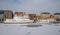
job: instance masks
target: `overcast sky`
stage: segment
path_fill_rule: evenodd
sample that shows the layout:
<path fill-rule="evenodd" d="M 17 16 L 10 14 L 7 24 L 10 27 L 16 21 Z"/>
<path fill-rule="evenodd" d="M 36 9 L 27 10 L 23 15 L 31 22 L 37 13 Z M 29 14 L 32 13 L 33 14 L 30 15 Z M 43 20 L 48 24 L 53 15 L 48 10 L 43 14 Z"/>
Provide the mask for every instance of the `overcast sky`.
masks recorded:
<path fill-rule="evenodd" d="M 33 13 L 40 14 L 42 12 L 49 12 L 53 13 L 56 12 L 60 12 L 60 0 L 0 0 L 0 10 L 7 10 L 18 11 L 22 11 L 28 13 Z"/>

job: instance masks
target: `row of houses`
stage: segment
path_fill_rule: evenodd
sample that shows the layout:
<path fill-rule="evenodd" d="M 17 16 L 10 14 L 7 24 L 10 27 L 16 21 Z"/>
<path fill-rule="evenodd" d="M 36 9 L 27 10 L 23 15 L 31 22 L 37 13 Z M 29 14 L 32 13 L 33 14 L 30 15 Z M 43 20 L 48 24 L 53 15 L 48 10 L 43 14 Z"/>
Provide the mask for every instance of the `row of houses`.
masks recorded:
<path fill-rule="evenodd" d="M 14 14 L 13 11 L 10 10 L 0 10 L 0 23 L 4 22 L 4 21 L 9 21 L 9 22 L 12 21 L 13 18 L 13 21 L 17 21 L 18 18 L 18 21 L 21 21 L 19 19 L 22 19 L 23 18 L 26 21 L 26 19 L 30 21 L 34 20 L 35 23 L 36 21 L 46 20 L 49 19 L 50 21 L 51 19 L 55 21 L 56 20 L 56 21 L 60 21 L 60 13 L 53 13 L 53 14 L 51 14 L 47 12 L 42 12 L 40 15 L 36 15 L 36 14 L 26 14 L 25 12 L 15 12 Z M 11 20 L 9 21 L 9 20 Z M 25 18 L 25 19 L 24 18 Z M 15 20 L 16 19 L 16 20 Z"/>

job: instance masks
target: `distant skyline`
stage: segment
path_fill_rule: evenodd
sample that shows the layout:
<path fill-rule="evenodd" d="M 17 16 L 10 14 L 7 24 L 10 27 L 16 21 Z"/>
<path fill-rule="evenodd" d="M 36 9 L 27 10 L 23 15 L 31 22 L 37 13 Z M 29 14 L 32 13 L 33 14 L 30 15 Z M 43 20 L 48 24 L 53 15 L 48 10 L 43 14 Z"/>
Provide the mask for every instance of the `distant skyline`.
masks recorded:
<path fill-rule="evenodd" d="M 13 12 L 18 11 L 20 11 L 28 13 L 33 13 L 40 14 L 42 12 L 51 12 L 49 13 L 59 12 L 60 14 L 60 0 L 0 0 L 0 10 L 12 10 Z"/>

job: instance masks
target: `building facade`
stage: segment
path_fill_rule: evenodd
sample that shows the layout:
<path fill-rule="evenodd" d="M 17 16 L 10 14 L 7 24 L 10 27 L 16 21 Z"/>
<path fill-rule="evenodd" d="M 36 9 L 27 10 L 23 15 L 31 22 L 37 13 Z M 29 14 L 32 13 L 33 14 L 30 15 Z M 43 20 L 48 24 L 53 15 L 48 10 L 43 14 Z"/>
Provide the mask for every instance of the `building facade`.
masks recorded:
<path fill-rule="evenodd" d="M 36 14 L 29 14 L 31 20 L 35 20 L 34 19 L 36 16 Z"/>
<path fill-rule="evenodd" d="M 55 13 L 53 14 L 58 17 L 57 18 L 57 19 L 55 20 L 60 21 L 60 13 Z"/>
<path fill-rule="evenodd" d="M 5 10 L 4 13 L 4 17 L 5 21 L 7 19 L 13 19 L 13 12 L 9 10 Z"/>
<path fill-rule="evenodd" d="M 18 16 L 22 16 L 26 13 L 22 12 L 15 12 L 14 15 Z"/>
<path fill-rule="evenodd" d="M 50 13 L 46 12 L 42 12 L 41 15 L 42 18 L 49 18 L 50 17 Z"/>

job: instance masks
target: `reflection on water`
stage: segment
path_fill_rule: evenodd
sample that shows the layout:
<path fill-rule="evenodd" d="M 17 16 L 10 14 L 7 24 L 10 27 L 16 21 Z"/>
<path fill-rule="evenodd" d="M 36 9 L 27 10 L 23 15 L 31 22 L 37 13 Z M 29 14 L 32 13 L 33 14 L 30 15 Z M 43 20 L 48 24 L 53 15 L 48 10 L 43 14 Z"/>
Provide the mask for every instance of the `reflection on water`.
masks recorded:
<path fill-rule="evenodd" d="M 43 25 L 27 25 L 27 27 L 38 27 Z"/>
<path fill-rule="evenodd" d="M 21 26 L 33 27 L 36 27 L 45 26 L 49 25 L 54 26 L 60 26 L 60 23 L 36 23 L 38 24 L 34 24 L 22 25 Z"/>
<path fill-rule="evenodd" d="M 17 25 L 29 27 L 37 27 L 44 26 L 45 24 L 45 26 L 49 25 L 54 26 L 60 26 L 60 23 L 37 23 L 25 24 L 15 23 L 17 24 L 13 23 L 3 23 L 5 24 L 9 25 L 7 24 L 11 25 L 9 24 L 13 25 Z"/>

